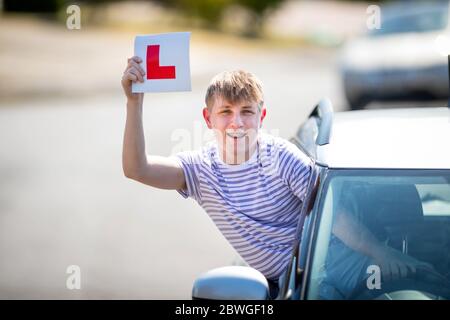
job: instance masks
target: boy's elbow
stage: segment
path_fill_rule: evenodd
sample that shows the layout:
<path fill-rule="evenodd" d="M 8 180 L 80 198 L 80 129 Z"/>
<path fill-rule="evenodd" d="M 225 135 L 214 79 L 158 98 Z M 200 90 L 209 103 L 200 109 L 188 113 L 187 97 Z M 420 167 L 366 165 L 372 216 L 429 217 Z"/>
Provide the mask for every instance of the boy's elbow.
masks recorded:
<path fill-rule="evenodd" d="M 123 172 L 125 177 L 131 179 L 132 179 L 132 174 L 128 171 L 124 169 Z"/>
<path fill-rule="evenodd" d="M 123 167 L 123 172 L 125 177 L 129 179 L 136 180 L 140 179 L 139 178 L 139 174 L 135 171 L 137 170 L 133 170 Z"/>
<path fill-rule="evenodd" d="M 129 172 L 125 171 L 124 172 L 124 176 L 129 179 L 133 179 L 131 174 Z"/>

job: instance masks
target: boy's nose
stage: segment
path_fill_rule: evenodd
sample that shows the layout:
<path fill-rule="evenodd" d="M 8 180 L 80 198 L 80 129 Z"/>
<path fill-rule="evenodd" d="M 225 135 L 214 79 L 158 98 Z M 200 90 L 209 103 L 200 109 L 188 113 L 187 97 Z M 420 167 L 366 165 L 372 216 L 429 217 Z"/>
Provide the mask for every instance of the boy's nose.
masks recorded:
<path fill-rule="evenodd" d="M 234 115 L 231 121 L 230 126 L 231 128 L 236 129 L 242 127 L 243 123 L 241 118 L 239 114 L 235 114 L 237 115 Z"/>

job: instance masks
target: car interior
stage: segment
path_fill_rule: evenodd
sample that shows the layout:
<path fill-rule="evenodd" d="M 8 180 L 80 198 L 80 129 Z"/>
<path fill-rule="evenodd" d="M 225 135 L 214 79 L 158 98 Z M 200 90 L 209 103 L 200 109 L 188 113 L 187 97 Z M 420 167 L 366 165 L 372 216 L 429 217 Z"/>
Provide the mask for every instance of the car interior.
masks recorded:
<path fill-rule="evenodd" d="M 358 222 L 365 226 L 379 241 L 390 247 L 418 260 L 431 264 L 435 268 L 432 272 L 424 270 L 417 270 L 415 274 L 410 274 L 404 279 L 400 279 L 393 283 L 385 284 L 384 289 L 380 291 L 367 289 L 365 281 L 361 282 L 349 298 L 361 298 L 366 299 L 375 298 L 391 292 L 416 290 L 425 294 L 427 298 L 443 297 L 449 299 L 450 289 L 450 212 L 437 216 L 424 215 L 423 208 L 423 201 L 415 184 L 395 184 L 360 182 L 353 182 L 343 186 L 342 197 L 354 208 L 353 213 Z"/>

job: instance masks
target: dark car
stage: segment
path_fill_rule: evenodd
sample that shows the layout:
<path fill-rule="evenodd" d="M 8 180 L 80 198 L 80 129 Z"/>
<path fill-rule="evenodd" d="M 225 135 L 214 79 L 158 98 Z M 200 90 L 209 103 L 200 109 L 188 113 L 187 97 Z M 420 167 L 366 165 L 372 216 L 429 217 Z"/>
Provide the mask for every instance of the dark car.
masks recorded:
<path fill-rule="evenodd" d="M 291 140 L 311 158 L 314 164 L 308 195 L 302 207 L 298 225 L 297 241 L 293 247 L 290 264 L 279 280 L 278 295 L 270 297 L 268 283 L 262 274 L 252 268 L 243 266 L 232 266 L 212 270 L 199 277 L 194 284 L 192 296 L 197 299 L 415 299 L 450 299 L 450 148 L 450 108 L 429 108 L 370 110 L 333 113 L 330 101 L 325 99 L 314 110 Z M 378 248 L 387 255 L 374 255 Z M 385 259 L 373 259 L 377 256 Z"/>

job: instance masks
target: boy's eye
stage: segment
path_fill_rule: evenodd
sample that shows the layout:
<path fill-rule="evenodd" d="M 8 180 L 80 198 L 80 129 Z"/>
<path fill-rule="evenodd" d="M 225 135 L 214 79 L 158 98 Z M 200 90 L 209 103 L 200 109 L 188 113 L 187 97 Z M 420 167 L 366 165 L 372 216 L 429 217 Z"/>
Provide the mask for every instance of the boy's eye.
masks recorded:
<path fill-rule="evenodd" d="M 251 110 L 243 110 L 242 113 L 244 114 L 251 115 L 249 114 L 253 114 L 255 113 Z M 227 109 L 221 111 L 218 113 L 223 114 L 231 114 L 231 111 Z"/>

